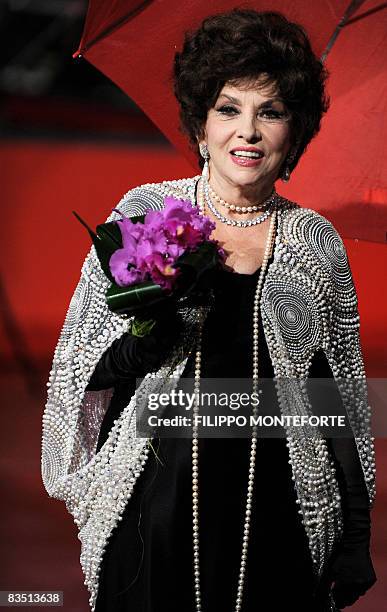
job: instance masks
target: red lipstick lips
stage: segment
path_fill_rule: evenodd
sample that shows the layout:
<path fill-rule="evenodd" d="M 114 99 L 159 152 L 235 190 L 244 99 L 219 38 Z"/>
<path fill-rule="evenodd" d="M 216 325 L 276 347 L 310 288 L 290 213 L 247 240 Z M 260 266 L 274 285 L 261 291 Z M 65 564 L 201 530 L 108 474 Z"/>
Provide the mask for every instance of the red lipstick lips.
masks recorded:
<path fill-rule="evenodd" d="M 264 156 L 263 151 L 255 147 L 236 147 L 230 151 L 230 155 L 232 160 L 236 165 L 246 167 L 253 167 L 258 166 L 261 162 Z"/>

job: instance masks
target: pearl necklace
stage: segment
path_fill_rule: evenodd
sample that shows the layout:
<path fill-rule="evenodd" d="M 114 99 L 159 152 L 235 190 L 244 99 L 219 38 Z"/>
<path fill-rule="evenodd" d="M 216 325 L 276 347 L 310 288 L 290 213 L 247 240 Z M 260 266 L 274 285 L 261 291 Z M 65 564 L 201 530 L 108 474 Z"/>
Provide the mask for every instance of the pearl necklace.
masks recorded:
<path fill-rule="evenodd" d="M 251 212 L 256 212 L 265 209 L 268 202 L 272 197 L 274 193 L 274 187 L 271 193 L 261 204 L 257 205 L 241 206 L 229 203 L 223 199 L 215 192 L 213 188 L 209 184 L 209 191 L 212 199 L 218 202 L 223 206 L 230 210 L 242 213 Z"/>
<path fill-rule="evenodd" d="M 199 409 L 201 366 L 201 348 L 204 317 L 204 312 L 201 308 L 198 313 L 198 338 L 196 350 L 195 363 L 194 397 L 192 428 L 192 500 L 193 522 L 193 554 L 196 612 L 202 612 L 200 581 L 199 532 L 199 474 L 198 465 L 199 461 L 198 432 L 197 417 L 199 413 Z M 252 431 L 246 504 L 241 557 L 235 611 L 240 612 L 242 607 L 242 600 L 247 562 L 248 547 L 254 483 L 257 440 L 257 426 L 253 425 Z M 253 317 L 253 394 L 258 392 L 258 333 L 259 303 L 265 275 L 268 263 L 274 242 L 276 219 L 276 210 L 273 210 L 265 251 L 254 298 Z M 253 417 L 257 417 L 258 408 L 253 406 Z M 204 215 L 204 204 L 199 204 L 199 208 Z"/>
<path fill-rule="evenodd" d="M 238 221 L 226 217 L 219 212 L 212 203 L 209 192 L 209 184 L 207 178 L 202 176 L 202 182 L 204 198 L 205 202 L 215 217 L 223 223 L 233 226 L 242 227 L 250 227 L 264 222 L 269 216 L 271 214 L 277 203 L 279 198 L 274 189 L 272 194 L 267 201 L 267 207 L 264 213 L 253 219 L 242 221 Z"/>

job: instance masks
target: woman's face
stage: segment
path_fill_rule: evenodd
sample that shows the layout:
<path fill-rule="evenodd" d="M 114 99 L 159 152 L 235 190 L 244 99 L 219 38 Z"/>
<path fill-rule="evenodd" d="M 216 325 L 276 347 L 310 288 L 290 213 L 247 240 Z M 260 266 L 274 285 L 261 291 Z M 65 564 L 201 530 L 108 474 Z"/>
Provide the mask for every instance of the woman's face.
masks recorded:
<path fill-rule="evenodd" d="M 208 112 L 202 142 L 207 143 L 210 155 L 210 177 L 214 185 L 227 184 L 231 187 L 240 189 L 257 186 L 261 190 L 266 188 L 270 189 L 278 177 L 279 170 L 291 146 L 289 116 L 283 103 L 276 94 L 272 87 L 262 86 L 258 84 L 246 86 L 237 86 L 226 83 L 220 93 L 215 105 Z"/>

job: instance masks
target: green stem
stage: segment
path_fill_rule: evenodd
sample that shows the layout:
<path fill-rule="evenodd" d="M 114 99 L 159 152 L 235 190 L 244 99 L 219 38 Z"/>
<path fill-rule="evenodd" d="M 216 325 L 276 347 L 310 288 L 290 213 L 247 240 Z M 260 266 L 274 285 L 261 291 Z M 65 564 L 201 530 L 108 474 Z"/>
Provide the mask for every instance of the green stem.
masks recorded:
<path fill-rule="evenodd" d="M 142 319 L 139 317 L 135 317 L 132 321 L 129 330 L 133 336 L 142 337 L 149 335 L 156 323 L 156 321 L 152 319 Z"/>
<path fill-rule="evenodd" d="M 153 446 L 151 441 L 149 440 L 148 439 L 148 444 L 152 450 L 154 454 L 157 461 L 163 466 L 164 466 L 163 462 L 160 460 Z"/>

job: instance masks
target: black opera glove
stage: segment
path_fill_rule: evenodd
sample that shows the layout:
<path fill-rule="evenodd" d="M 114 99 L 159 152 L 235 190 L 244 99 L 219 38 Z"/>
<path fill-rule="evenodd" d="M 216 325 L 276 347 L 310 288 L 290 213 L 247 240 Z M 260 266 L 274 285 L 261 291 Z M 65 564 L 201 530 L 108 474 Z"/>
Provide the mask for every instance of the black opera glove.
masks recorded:
<path fill-rule="evenodd" d="M 343 535 L 329 563 L 327 578 L 329 584 L 334 583 L 332 594 L 338 609 L 351 605 L 376 582 L 376 577 L 370 556 L 369 548 L 370 544 L 370 518 L 369 497 L 356 445 L 354 438 L 327 438 L 326 441 L 334 460 L 341 494 L 344 526 Z M 321 349 L 314 355 L 309 374 L 311 378 L 333 378 L 332 372 L 325 354 Z M 324 398 L 326 404 L 332 406 L 332 413 L 342 414 L 342 401 L 337 386 L 332 385 Z M 312 398 L 312 402 L 318 402 L 321 398 Z"/>
<path fill-rule="evenodd" d="M 182 329 L 182 321 L 180 315 L 176 312 L 176 308 L 169 307 L 164 309 L 155 317 L 156 323 L 149 335 L 142 337 L 133 336 L 129 333 L 125 333 L 113 342 L 111 346 L 103 353 L 91 377 L 86 389 L 91 391 L 111 388 L 130 379 L 140 378 L 160 367 L 175 343 Z"/>
<path fill-rule="evenodd" d="M 340 554 L 334 562 L 331 569 L 331 577 L 334 582 L 332 593 L 336 606 L 340 609 L 353 604 L 373 586 L 376 581 L 376 577 L 369 551 L 368 549 L 361 550 L 357 549 L 356 552 L 344 551 Z"/>
<path fill-rule="evenodd" d="M 344 526 L 343 536 L 331 564 L 329 574 L 330 581 L 334 583 L 332 594 L 336 604 L 339 609 L 352 605 L 362 595 L 376 583 L 376 576 L 370 555 L 370 514 L 368 494 L 358 456 L 354 438 L 343 439 L 330 439 L 336 458 L 344 475 L 345 483 L 345 489 L 342 493 Z"/>

